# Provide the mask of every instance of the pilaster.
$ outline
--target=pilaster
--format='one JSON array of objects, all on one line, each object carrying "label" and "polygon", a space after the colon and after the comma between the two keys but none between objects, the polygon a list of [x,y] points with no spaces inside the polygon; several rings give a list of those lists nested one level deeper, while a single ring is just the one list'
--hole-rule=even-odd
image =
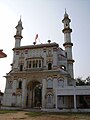
[{"label": "pilaster", "polygon": [[23,108],[26,107],[26,103],[27,93],[26,83],[26,79],[24,79],[22,83],[22,106]]},{"label": "pilaster", "polygon": [[46,79],[43,79],[42,82],[42,108],[45,108],[45,100],[46,88]]}]

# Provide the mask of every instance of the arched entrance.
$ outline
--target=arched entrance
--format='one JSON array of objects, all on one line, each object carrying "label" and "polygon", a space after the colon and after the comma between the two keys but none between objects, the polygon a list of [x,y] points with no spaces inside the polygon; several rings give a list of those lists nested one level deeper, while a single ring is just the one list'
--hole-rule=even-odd
[{"label": "arched entrance", "polygon": [[41,83],[37,81],[30,81],[28,85],[27,86],[27,96],[26,105],[27,107],[36,108],[34,107],[40,108],[42,104],[42,90]]}]

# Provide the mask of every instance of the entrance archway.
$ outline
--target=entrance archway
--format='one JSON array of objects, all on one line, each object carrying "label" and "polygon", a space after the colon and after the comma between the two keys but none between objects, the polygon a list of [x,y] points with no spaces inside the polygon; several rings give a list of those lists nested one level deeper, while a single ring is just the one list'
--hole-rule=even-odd
[{"label": "entrance archway", "polygon": [[42,90],[41,83],[37,81],[30,81],[28,85],[27,86],[27,99],[26,103],[27,107],[35,108],[35,107],[39,108],[38,107],[40,108],[42,104]]}]

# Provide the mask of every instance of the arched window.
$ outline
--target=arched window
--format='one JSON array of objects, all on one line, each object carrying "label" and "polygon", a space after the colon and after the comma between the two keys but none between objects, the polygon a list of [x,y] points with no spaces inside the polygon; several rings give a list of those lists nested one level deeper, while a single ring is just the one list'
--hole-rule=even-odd
[{"label": "arched window", "polygon": [[36,69],[38,66],[38,60],[36,60]]},{"label": "arched window", "polygon": [[51,50],[48,50],[48,55],[51,55]]},{"label": "arched window", "polygon": [[48,79],[47,82],[47,88],[53,88],[53,80],[52,79]]},{"label": "arched window", "polygon": [[28,67],[29,61],[27,61],[27,69]]},{"label": "arched window", "polygon": [[52,104],[53,102],[53,98],[52,94],[48,94],[47,97],[47,104]]},{"label": "arched window", "polygon": [[59,78],[57,84],[60,88],[60,86],[63,87],[64,85],[64,79],[63,78]]},{"label": "arched window", "polygon": [[9,90],[10,88],[11,90],[13,82],[9,80],[10,81],[6,81],[8,82],[8,86],[7,86]]},{"label": "arched window", "polygon": [[39,69],[41,66],[41,60],[39,60]]},{"label": "arched window", "polygon": [[23,65],[21,63],[20,67],[20,71],[23,71]]},{"label": "arched window", "polygon": [[48,70],[51,70],[52,68],[52,64],[50,63],[48,63]]},{"label": "arched window", "polygon": [[33,68],[35,68],[35,59],[33,62]]},{"label": "arched window", "polygon": [[18,88],[21,89],[22,87],[22,81],[19,81]]},{"label": "arched window", "polygon": [[21,57],[24,57],[24,53],[21,53]]},{"label": "arched window", "polygon": [[19,51],[16,51],[16,55],[19,55]]},{"label": "arched window", "polygon": [[31,68],[31,61],[29,61],[29,68]]}]

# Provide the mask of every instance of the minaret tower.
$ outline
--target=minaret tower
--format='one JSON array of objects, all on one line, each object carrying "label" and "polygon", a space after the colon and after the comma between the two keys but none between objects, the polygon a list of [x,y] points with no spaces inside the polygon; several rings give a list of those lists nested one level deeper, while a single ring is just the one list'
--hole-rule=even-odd
[{"label": "minaret tower", "polygon": [[23,38],[22,35],[22,30],[23,30],[21,18],[20,19],[18,22],[18,25],[14,28],[16,28],[16,35],[14,36],[15,40],[15,48],[20,47],[21,39]]},{"label": "minaret tower", "polygon": [[64,42],[63,46],[65,47],[65,52],[66,50],[68,64],[67,65],[67,69],[72,79],[73,77],[74,79],[73,67],[74,59],[73,61],[72,54],[72,49],[73,43],[71,41],[71,35],[72,29],[70,28],[70,24],[71,20],[70,20],[68,15],[65,9],[64,19],[62,21],[64,24],[64,29],[62,31],[64,34]]}]

